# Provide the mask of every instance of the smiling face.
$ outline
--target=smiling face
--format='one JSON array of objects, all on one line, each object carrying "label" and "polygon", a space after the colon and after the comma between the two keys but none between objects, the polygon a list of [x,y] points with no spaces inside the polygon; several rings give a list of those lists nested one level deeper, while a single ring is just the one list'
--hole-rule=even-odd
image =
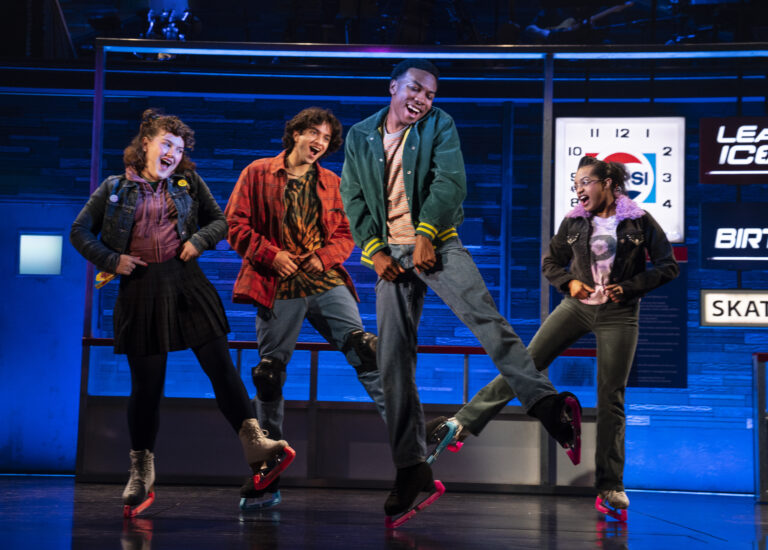
[{"label": "smiling face", "polygon": [[574,186],[577,197],[582,206],[588,211],[597,215],[608,214],[615,201],[614,195],[611,186],[611,179],[600,180],[593,172],[592,166],[585,166],[578,169],[574,178]]},{"label": "smiling face", "polygon": [[437,81],[431,73],[420,69],[410,68],[396,80],[390,81],[390,89],[391,99],[389,111],[387,117],[387,131],[391,133],[399,131],[423,118],[430,110],[437,91]]},{"label": "smiling face", "polygon": [[183,138],[161,130],[153,139],[143,138],[142,144],[145,155],[145,166],[141,174],[144,179],[152,182],[159,181],[168,177],[173,174],[183,157],[185,144]]},{"label": "smiling face", "polygon": [[321,124],[315,125],[308,127],[301,132],[297,131],[293,132],[294,145],[288,157],[289,164],[296,167],[312,164],[321,158],[327,150],[332,138],[332,130],[330,126],[326,121]]}]

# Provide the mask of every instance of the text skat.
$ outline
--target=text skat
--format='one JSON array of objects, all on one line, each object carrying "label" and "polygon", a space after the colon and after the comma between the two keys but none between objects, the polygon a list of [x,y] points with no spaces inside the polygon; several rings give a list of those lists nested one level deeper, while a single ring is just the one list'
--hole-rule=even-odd
[{"label": "text skat", "polygon": [[768,317],[768,300],[744,300],[739,299],[735,300],[716,300],[712,302],[713,313],[713,317],[721,317],[726,316],[730,318],[735,317],[748,317],[761,318]]}]

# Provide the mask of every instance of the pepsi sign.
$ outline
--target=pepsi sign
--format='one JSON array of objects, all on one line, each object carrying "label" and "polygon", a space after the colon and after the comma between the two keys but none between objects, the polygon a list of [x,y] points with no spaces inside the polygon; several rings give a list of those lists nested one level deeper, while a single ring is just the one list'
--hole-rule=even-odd
[{"label": "pepsi sign", "polygon": [[628,169],[629,177],[626,186],[627,195],[655,218],[664,230],[671,243],[684,242],[684,157],[685,121],[683,117],[633,118],[557,118],[556,123],[555,150],[555,178],[553,232],[555,231],[568,211],[576,205],[576,194],[571,190],[580,157],[591,156],[607,162],[620,162]]}]

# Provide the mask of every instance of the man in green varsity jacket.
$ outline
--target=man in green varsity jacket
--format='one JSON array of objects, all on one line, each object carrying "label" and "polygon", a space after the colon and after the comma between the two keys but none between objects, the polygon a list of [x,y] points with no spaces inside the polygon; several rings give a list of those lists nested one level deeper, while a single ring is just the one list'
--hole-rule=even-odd
[{"label": "man in green varsity jacket", "polygon": [[578,444],[578,422],[561,422],[564,409],[578,405],[578,401],[557,392],[547,378],[536,369],[520,338],[498,311],[473,260],[462,245],[456,229],[463,219],[462,203],[466,194],[466,176],[456,125],[448,113],[432,105],[438,86],[439,70],[427,60],[409,59],[396,66],[390,78],[390,105],[352,127],[347,135],[341,192],[355,242],[363,251],[362,262],[375,270],[379,277],[376,286],[378,338],[377,358],[385,397],[390,441],[397,475],[394,487],[385,504],[386,516],[400,516],[391,524],[395,526],[408,519],[419,491],[432,493],[420,508],[432,503],[443,491],[440,481],[434,481],[427,459],[424,418],[414,377],[417,357],[417,330],[427,287],[431,288],[473,332],[530,415],[536,416],[559,441]]}]

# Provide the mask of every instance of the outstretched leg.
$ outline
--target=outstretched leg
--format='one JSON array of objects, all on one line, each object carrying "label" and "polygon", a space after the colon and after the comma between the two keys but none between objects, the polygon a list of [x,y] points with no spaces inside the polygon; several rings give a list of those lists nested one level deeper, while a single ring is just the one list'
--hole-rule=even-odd
[{"label": "outstretched leg", "polygon": [[384,396],[376,356],[377,336],[364,331],[357,304],[346,286],[338,286],[326,292],[310,297],[307,318],[316,330],[332,345],[343,352],[349,364],[355,368],[359,381],[375,404],[380,415],[386,421]]}]

